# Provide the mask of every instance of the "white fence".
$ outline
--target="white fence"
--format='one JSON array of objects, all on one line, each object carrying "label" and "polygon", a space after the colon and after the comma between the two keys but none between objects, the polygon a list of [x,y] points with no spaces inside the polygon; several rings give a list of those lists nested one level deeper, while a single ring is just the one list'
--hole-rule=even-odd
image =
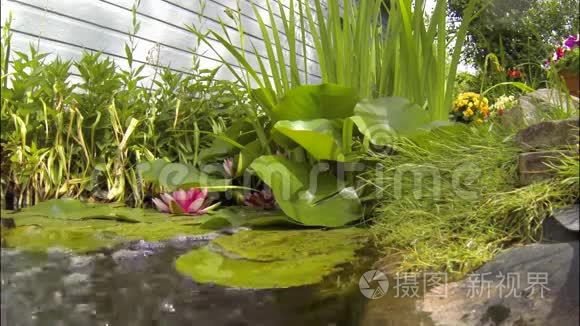
[{"label": "white fence", "polygon": [[[115,60],[121,68],[127,65],[124,44],[128,41],[131,28],[131,9],[135,0],[0,0],[3,24],[11,11],[13,16],[12,27],[13,37],[12,46],[14,50],[27,52],[30,43],[43,52],[66,59],[78,60],[84,51],[99,51]],[[189,32],[185,26],[193,24],[201,31],[213,30],[221,31],[219,20],[225,22],[235,44],[239,49],[238,34],[234,21],[226,15],[226,9],[236,9],[236,0],[142,0],[137,10],[137,18],[141,24],[141,28],[135,39],[137,46],[133,56],[135,62],[146,64],[145,74],[153,73],[153,64],[170,67],[175,70],[186,72],[192,67],[193,52],[197,54],[202,68],[215,68],[221,64],[216,54],[204,43],[194,49],[197,43],[195,35]],[[239,0],[242,20],[247,36],[244,45],[248,61],[258,70],[257,60],[252,50],[252,45],[256,47],[260,56],[266,57],[265,47],[257,21],[251,6],[251,0]],[[320,81],[320,74],[312,42],[307,42],[306,52],[309,83]],[[215,49],[229,62],[238,68],[236,61],[215,38],[212,42]],[[254,0],[265,23],[271,25],[267,10],[267,0]],[[233,79],[232,73],[223,66],[216,77],[222,79]],[[297,47],[299,67],[304,72],[302,44]],[[279,16],[274,17],[280,33],[283,33],[283,25]],[[271,6],[277,10],[278,6],[274,1],[270,1]],[[282,34],[282,44],[286,37]],[[290,53],[286,47],[286,57]],[[285,9],[289,1],[285,1]]]}]

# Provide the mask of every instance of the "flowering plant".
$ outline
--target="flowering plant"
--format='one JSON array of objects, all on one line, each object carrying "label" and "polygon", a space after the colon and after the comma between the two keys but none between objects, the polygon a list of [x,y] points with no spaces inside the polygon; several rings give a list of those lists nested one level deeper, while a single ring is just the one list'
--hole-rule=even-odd
[{"label": "flowering plant", "polygon": [[177,214],[201,215],[217,207],[219,203],[210,206],[210,200],[208,197],[208,190],[206,189],[193,188],[187,191],[179,189],[175,191],[171,194],[167,193],[161,194],[160,198],[154,198],[153,202],[159,211],[168,213]]},{"label": "flowering plant", "polygon": [[558,71],[567,70],[573,72],[577,74],[580,68],[579,60],[580,60],[580,35],[570,35],[564,42],[561,46],[557,47],[555,52],[552,57],[547,60],[546,64],[549,66],[553,65]]},{"label": "flowering plant", "polygon": [[495,101],[493,105],[490,106],[491,115],[497,116],[501,116],[508,110],[509,110],[515,106],[518,102],[518,101],[514,96],[502,95]]},{"label": "flowering plant", "polygon": [[460,94],[453,104],[452,116],[457,121],[467,123],[475,122],[478,124],[482,124],[485,119],[489,116],[489,103],[488,99],[476,93],[470,92]]},{"label": "flowering plant", "polygon": [[277,205],[271,189],[266,188],[262,190],[257,192],[252,192],[246,195],[244,199],[244,205],[255,208],[267,210],[271,210],[277,207]]}]

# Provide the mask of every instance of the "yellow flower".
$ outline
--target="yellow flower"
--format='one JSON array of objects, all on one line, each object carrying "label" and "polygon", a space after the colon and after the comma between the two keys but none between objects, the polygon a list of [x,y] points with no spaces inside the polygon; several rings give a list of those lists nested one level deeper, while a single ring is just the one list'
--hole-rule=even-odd
[{"label": "yellow flower", "polygon": [[483,124],[483,120],[481,119],[477,119],[476,122],[476,124],[480,125]]},{"label": "yellow flower", "polygon": [[469,117],[474,115],[474,112],[469,108],[463,112],[464,117],[468,118]]}]

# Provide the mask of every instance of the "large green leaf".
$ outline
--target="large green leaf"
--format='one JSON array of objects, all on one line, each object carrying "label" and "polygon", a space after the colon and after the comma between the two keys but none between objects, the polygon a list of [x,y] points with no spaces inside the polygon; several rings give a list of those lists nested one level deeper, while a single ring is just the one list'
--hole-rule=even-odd
[{"label": "large green leaf", "polygon": [[254,161],[251,166],[258,175],[272,190],[278,204],[287,216],[301,224],[311,226],[339,227],[362,218],[362,210],[360,201],[353,187],[342,188],[338,185],[337,178],[328,172],[319,172],[307,165],[294,162],[280,156],[262,156]]},{"label": "large green leaf", "polygon": [[358,103],[354,110],[354,116],[350,118],[356,125],[362,134],[369,138],[372,143],[376,145],[387,145],[392,137],[396,135],[405,136],[410,136],[426,130],[430,128],[431,119],[428,112],[404,98],[398,97],[387,97],[370,100],[363,100]]},{"label": "large green leaf", "polygon": [[272,110],[272,120],[276,121],[285,120],[301,120],[328,119],[347,118],[353,114],[353,110],[358,100],[355,90],[353,89],[333,84],[322,84],[320,85],[306,85],[295,88],[288,92]]},{"label": "large green leaf", "polygon": [[325,119],[315,119],[317,120],[301,121],[303,120],[291,121],[284,120],[276,122],[274,129],[289,138],[293,141],[298,144],[311,154],[316,160],[325,160],[344,161],[344,154],[342,151],[342,137],[340,129],[341,125],[338,122]]},{"label": "large green leaf", "polygon": [[209,175],[188,164],[166,162],[166,161],[160,159],[153,161],[139,164],[138,169],[144,180],[156,183],[164,187],[171,189],[182,187],[201,187],[219,190],[235,188],[230,185],[230,180],[216,178]]}]

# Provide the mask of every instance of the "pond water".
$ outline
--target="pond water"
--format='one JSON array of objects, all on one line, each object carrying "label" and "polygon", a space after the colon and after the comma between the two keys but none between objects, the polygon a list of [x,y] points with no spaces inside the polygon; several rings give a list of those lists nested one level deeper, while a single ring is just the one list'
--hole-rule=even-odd
[{"label": "pond water", "polygon": [[[341,290],[340,282],[286,289],[268,290],[245,290],[197,283],[190,278],[179,274],[174,267],[175,258],[193,248],[208,244],[203,241],[191,241],[187,244],[155,246],[140,241],[113,251],[80,256],[60,250],[50,250],[45,254],[26,253],[12,249],[2,248],[1,295],[1,317],[2,325],[14,326],[19,325],[87,325],[131,326],[136,325],[361,325],[432,325],[427,315],[417,311],[415,300],[396,299],[389,295],[377,300],[370,300],[361,295],[357,285],[351,282]],[[350,271],[358,280],[357,272]]]}]

